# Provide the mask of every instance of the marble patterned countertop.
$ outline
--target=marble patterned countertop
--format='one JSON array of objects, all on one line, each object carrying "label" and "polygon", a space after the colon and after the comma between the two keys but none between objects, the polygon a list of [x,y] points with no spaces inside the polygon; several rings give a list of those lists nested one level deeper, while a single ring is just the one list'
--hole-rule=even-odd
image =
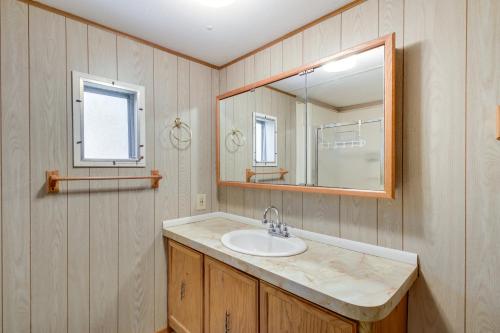
[{"label": "marble patterned countertop", "polygon": [[[326,240],[331,237],[306,237],[299,235],[308,245],[308,250],[301,254],[289,257],[257,257],[236,252],[224,247],[219,238],[224,234],[232,230],[259,228],[259,226],[241,222],[228,218],[229,214],[218,214],[225,217],[209,214],[205,217],[165,221],[163,229],[164,236],[194,249],[249,274],[292,293],[318,305],[355,320],[369,322],[381,320],[389,314],[399,303],[416,279],[418,270],[416,255],[411,256],[414,260],[399,260],[382,257],[384,250],[398,252],[404,257],[406,252],[386,249],[368,245],[368,250],[356,251],[333,245]],[[292,234],[299,234],[299,230],[292,230]],[[366,252],[376,252],[377,256]],[[383,251],[377,254],[377,248]],[[315,235],[308,232],[306,236]],[[356,244],[364,243],[351,242]]]}]

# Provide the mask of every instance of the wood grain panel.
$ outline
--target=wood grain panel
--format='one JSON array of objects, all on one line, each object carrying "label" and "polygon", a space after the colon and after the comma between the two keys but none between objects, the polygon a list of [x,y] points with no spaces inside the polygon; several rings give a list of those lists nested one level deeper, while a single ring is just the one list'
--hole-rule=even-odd
[{"label": "wood grain panel", "polygon": [[[112,180],[108,181],[90,181],[90,200],[89,204],[90,220],[90,296],[90,332],[101,333],[118,332],[118,229],[118,181]],[[117,40],[114,34],[88,26],[88,43],[89,73],[95,75],[117,79],[117,53],[116,46]],[[112,168],[93,168],[89,171],[92,176],[118,175],[118,169]]]},{"label": "wood grain panel", "polygon": [[339,220],[340,216],[339,205],[340,200],[338,196],[329,196],[313,193],[303,193],[303,228],[306,230],[334,236],[339,236],[340,232],[340,224]]},{"label": "wood grain panel", "polygon": [[169,326],[180,333],[199,333],[203,332],[203,297],[204,255],[173,241],[168,240],[168,258],[169,264],[168,287],[168,296],[169,310],[168,314]]},{"label": "wood grain panel", "polygon": [[500,286],[496,282],[500,273],[500,261],[497,255],[500,251],[498,236],[500,232],[500,205],[500,193],[497,188],[500,181],[500,142],[495,140],[495,105],[500,104],[500,3],[496,1],[468,1],[467,35],[472,37],[467,39],[467,132],[466,168],[467,172],[466,199],[466,245],[466,332],[500,332]]},{"label": "wood grain panel", "polygon": [[369,40],[374,39],[378,36],[378,12],[379,0],[367,0],[367,1],[342,13],[342,48],[343,50],[362,43]]},{"label": "wood grain panel", "polygon": [[255,54],[254,65],[254,81],[258,81],[267,78],[271,76],[271,54],[270,49],[265,49]]},{"label": "wood grain panel", "polygon": [[[211,123],[211,82],[211,69],[193,62],[190,65],[190,107],[191,127],[193,136],[190,148],[191,156],[191,215],[201,214],[209,212],[212,200],[211,195],[211,176],[212,172],[211,157],[211,150],[207,148],[207,143],[211,142],[211,129],[206,125]],[[206,194],[206,209],[201,210],[197,210],[197,193]]]},{"label": "wood grain panel", "polygon": [[28,5],[12,0],[0,1],[1,65],[1,90],[0,95],[1,123],[2,181],[1,185],[2,229],[1,236],[2,272],[0,292],[2,291],[2,304],[0,318],[0,322],[4,332],[13,332],[26,333],[30,331],[30,186],[29,96],[28,19]]},{"label": "wood grain panel", "polygon": [[245,68],[244,69],[245,81],[245,85],[250,84],[256,82],[255,77],[255,56],[250,56],[249,58],[245,58],[244,63]]},{"label": "wood grain panel", "polygon": [[[343,196],[340,200],[340,236],[353,240],[368,242],[372,244],[377,244],[377,200],[373,199],[349,197]],[[343,50],[348,48],[375,38],[378,36],[378,0],[369,0],[361,4],[342,13],[342,24],[341,49]]]},{"label": "wood grain panel", "polygon": [[[154,247],[155,243],[154,200],[154,191],[149,186],[139,185],[133,181],[119,181],[119,275],[118,332],[154,332],[154,316],[155,312],[154,303]],[[146,168],[119,169],[119,175],[142,175],[154,166],[154,97],[152,92],[154,87],[153,70],[154,57],[152,48],[124,38],[118,37],[117,44],[118,72],[118,80],[142,85],[151,93],[145,95],[146,128]]]},{"label": "wood grain panel", "polygon": [[67,172],[66,72],[65,18],[61,16],[30,6],[29,15],[30,96],[30,144],[31,150],[30,159],[31,181],[31,295],[31,332],[66,332],[68,328],[67,323],[67,203],[66,186],[62,183],[62,194],[47,196],[44,191],[46,170],[56,169]]},{"label": "wood grain panel", "polygon": [[403,44],[403,32],[404,4],[404,0],[379,0],[379,35],[383,36],[389,33],[396,32],[396,38],[396,106],[395,110],[396,114],[396,167],[395,200],[378,199],[378,222],[377,226],[378,230],[378,245],[398,249],[402,249],[403,212],[402,213],[403,201],[402,177],[403,151],[402,133],[403,125],[403,54],[402,50]]},{"label": "wood grain panel", "polygon": [[155,313],[155,329],[159,330],[167,325],[167,286],[165,282],[167,278],[167,260],[164,241],[162,234],[163,220],[178,217],[178,150],[171,144],[169,135],[171,126],[177,115],[177,56],[154,49],[154,91],[155,137],[155,166],[166,179],[164,183],[156,190],[155,199]]},{"label": "wood grain panel", "polygon": [[271,47],[270,50],[270,62],[271,60],[270,68],[270,72],[271,76],[281,73],[283,70],[283,42],[279,42]]},{"label": "wood grain panel", "polygon": [[[179,177],[179,181],[178,185],[179,189],[178,195],[179,217],[189,216],[191,212],[191,155],[190,151],[191,147],[187,147],[182,149],[178,149],[179,159],[178,163]],[[178,112],[178,116],[186,123],[191,124],[190,99],[190,94],[189,90],[190,84],[190,62],[179,58],[178,61]]]},{"label": "wood grain panel", "polygon": [[227,67],[227,85],[226,89],[229,91],[243,86],[245,85],[245,61],[241,61]]},{"label": "wood grain panel", "polygon": [[259,330],[259,319],[258,302],[259,282],[253,277],[247,275],[211,258],[205,256],[205,320],[205,332],[210,333],[226,332],[257,333]]},{"label": "wood grain panel", "polygon": [[466,10],[465,1],[443,0],[436,1],[418,0],[405,3],[404,70],[404,104],[405,112],[403,133],[404,149],[403,181],[404,185],[404,223],[403,244],[404,250],[419,253],[420,277],[409,292],[409,332],[464,332],[465,243],[465,142],[464,138],[465,118],[465,34]]},{"label": "wood grain panel", "polygon": [[283,202],[281,211],[283,215],[283,221],[288,225],[298,228],[303,228],[303,200],[303,193],[299,192],[283,192],[277,192],[282,194],[282,198]]},{"label": "wood grain panel", "polygon": [[369,198],[362,198],[340,197],[340,236],[343,238],[364,242],[377,245],[377,201]]},{"label": "wood grain panel", "polygon": [[355,323],[334,313],[327,311],[297,297],[261,281],[260,286],[260,332],[265,333],[281,332],[300,333],[314,333],[318,332],[331,333],[353,333],[357,331]]},{"label": "wood grain panel", "polygon": [[337,15],[307,29],[303,33],[303,62],[304,64],[316,61],[322,58],[336,53],[340,51],[341,23],[341,16]]},{"label": "wood grain panel", "polygon": [[[89,287],[90,275],[89,261],[90,245],[89,239],[90,235],[89,181],[68,183],[68,271],[68,332],[89,332],[90,317],[89,310],[90,301],[89,297],[90,291]],[[88,72],[87,25],[70,19],[66,19],[66,32],[67,90],[67,152],[68,174],[72,176],[89,176],[89,168],[73,168],[73,128],[72,107],[73,103],[72,94],[72,71]]]},{"label": "wood grain panel", "polygon": [[212,69],[211,74],[211,110],[210,114],[211,124],[211,166],[212,164],[211,181],[212,202],[211,209],[213,211],[219,211],[219,204],[216,174],[216,113],[217,105],[216,98],[219,94],[219,71]]},{"label": "wood grain panel", "polygon": [[296,68],[302,65],[303,56],[302,54],[303,50],[302,46],[303,40],[303,32],[283,40],[282,46],[283,45],[282,51],[283,55],[282,71],[286,71],[291,69]]}]

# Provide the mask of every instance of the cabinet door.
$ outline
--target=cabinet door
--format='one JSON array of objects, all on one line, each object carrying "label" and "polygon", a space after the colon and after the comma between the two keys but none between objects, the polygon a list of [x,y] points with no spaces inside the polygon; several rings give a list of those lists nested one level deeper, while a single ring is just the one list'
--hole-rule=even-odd
[{"label": "cabinet door", "polygon": [[260,333],[273,333],[277,332],[296,333],[355,333],[357,328],[356,323],[314,305],[268,284],[260,282]]},{"label": "cabinet door", "polygon": [[205,257],[205,333],[258,333],[258,280],[247,275],[211,258]]},{"label": "cabinet door", "polygon": [[173,241],[169,240],[168,245],[168,324],[170,328],[174,329],[176,333],[201,333],[203,325],[203,255],[195,251]]}]

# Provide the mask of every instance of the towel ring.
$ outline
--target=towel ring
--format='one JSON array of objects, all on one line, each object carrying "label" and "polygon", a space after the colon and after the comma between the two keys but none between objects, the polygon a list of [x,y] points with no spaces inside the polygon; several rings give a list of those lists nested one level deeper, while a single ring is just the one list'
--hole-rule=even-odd
[{"label": "towel ring", "polygon": [[[192,131],[190,126],[186,123],[181,120],[181,118],[177,117],[174,121],[170,131],[170,135],[171,139],[174,139],[179,144],[185,144],[186,148],[191,143],[192,137]],[[182,138],[182,132],[188,133],[186,138]],[[179,148],[179,145],[176,146]]]},{"label": "towel ring", "polygon": [[[234,152],[238,151],[240,147],[242,147],[246,145],[246,139],[243,133],[238,129],[232,129],[228,134],[226,137],[225,144],[226,142],[226,147],[230,152]],[[230,140],[234,146],[232,148],[230,145],[229,138]]]}]

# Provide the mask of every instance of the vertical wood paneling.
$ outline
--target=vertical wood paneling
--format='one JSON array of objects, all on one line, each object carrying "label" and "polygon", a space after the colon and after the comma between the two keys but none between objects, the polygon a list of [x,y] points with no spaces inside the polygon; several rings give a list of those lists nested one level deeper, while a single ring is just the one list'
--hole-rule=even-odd
[{"label": "vertical wood paneling", "polygon": [[236,63],[227,67],[227,85],[226,90],[229,91],[241,87],[245,85],[245,61],[240,61]]},{"label": "vertical wood paneling", "polygon": [[[89,332],[89,303],[89,284],[90,278],[89,257],[90,249],[89,236],[90,221],[89,200],[89,182],[76,182],[67,184],[69,193],[68,198],[68,220],[68,332]],[[73,103],[72,94],[72,71],[88,72],[87,31],[87,25],[78,22],[67,18],[66,23],[66,42],[67,76],[66,86],[67,94],[67,150],[68,174],[74,176],[89,176],[89,168],[73,168],[73,143],[72,108]]]},{"label": "vertical wood paneling", "polygon": [[286,71],[300,66],[302,65],[303,56],[302,53],[303,49],[302,45],[303,39],[303,33],[299,33],[284,40],[283,41],[283,45],[282,49],[283,49],[282,71]]},{"label": "vertical wood paneling", "polygon": [[396,129],[396,179],[395,200],[390,200],[382,199],[378,200],[378,221],[377,226],[378,234],[377,239],[378,245],[398,249],[402,249],[403,207],[402,171],[403,155],[402,133],[403,125],[403,54],[402,50],[403,44],[403,34],[404,0],[379,0],[379,35],[382,36],[394,32],[396,33]]},{"label": "vertical wood paneling", "polygon": [[306,230],[334,236],[339,236],[340,232],[339,211],[339,196],[329,196],[312,193],[303,193],[303,228]]},{"label": "vertical wood paneling", "polygon": [[430,0],[405,1],[404,69],[405,73],[404,84],[404,180],[404,221],[403,246],[405,250],[419,253],[420,277],[410,291],[408,332],[464,332],[465,240],[464,228],[465,224],[465,142],[464,138],[465,116],[465,24],[466,20],[465,1],[447,0],[431,1]]},{"label": "vertical wood paneling", "polygon": [[500,332],[500,287],[497,281],[500,274],[500,261],[498,255],[500,248],[498,237],[500,233],[500,193],[498,189],[500,182],[500,142],[495,140],[494,106],[500,104],[500,6],[499,1],[468,1],[467,35],[472,37],[467,39],[467,143],[466,168],[467,172],[466,235],[467,250],[466,255],[466,332]]},{"label": "vertical wood paneling", "polygon": [[267,48],[261,51],[259,51],[256,55],[255,53],[254,66],[254,78],[255,82],[266,78],[270,76],[271,76],[271,63],[270,50],[271,49]]},{"label": "vertical wood paneling", "polygon": [[167,260],[163,235],[162,234],[163,220],[169,218],[176,218],[178,214],[178,150],[171,144],[169,135],[172,124],[177,116],[177,57],[156,49],[154,49],[154,98],[155,132],[155,166],[165,178],[155,194],[155,308],[155,330],[157,331],[167,326],[167,301],[166,297],[167,289],[166,283],[167,277]]},{"label": "vertical wood paneling", "polygon": [[29,108],[29,72],[28,43],[28,5],[14,0],[2,0],[0,2],[1,80],[0,107],[1,111],[2,177],[1,190],[2,223],[1,232],[2,275],[0,279],[2,295],[2,304],[0,318],[0,331],[26,333],[30,332],[30,185],[30,171]]},{"label": "vertical wood paneling", "polygon": [[[207,213],[210,209],[212,200],[211,195],[211,177],[206,176],[212,174],[211,155],[211,150],[207,148],[207,143],[211,142],[211,129],[206,125],[211,123],[211,70],[207,67],[191,61],[190,68],[190,107],[191,127],[193,136],[190,148],[191,156],[191,215]],[[197,194],[206,194],[206,209],[202,210],[197,210]]]},{"label": "vertical wood paneling", "polygon": [[341,15],[337,15],[309,28],[303,32],[303,63],[309,63],[330,55],[340,51],[341,23]]},{"label": "vertical wood paneling", "polygon": [[[89,205],[90,219],[90,304],[90,331],[95,333],[118,332],[118,223],[118,181],[90,181],[90,201]],[[117,79],[117,71],[116,36],[112,33],[89,26],[88,33],[89,74]],[[90,171],[91,175],[118,175],[118,169],[110,168],[92,168]]]},{"label": "vertical wood paneling", "polygon": [[219,71],[212,68],[211,73],[211,95],[212,97],[210,105],[211,105],[210,115],[211,123],[211,161],[212,167],[211,182],[212,201],[211,211],[219,211],[219,206],[218,193],[216,179],[216,109],[217,107],[216,98],[219,94]]},{"label": "vertical wood paneling", "polygon": [[67,157],[66,85],[65,18],[61,16],[30,6],[29,13],[30,97],[30,142],[31,152],[30,156],[31,178],[31,288],[32,332],[67,332],[67,204],[66,185],[62,184],[63,193],[55,195],[45,195],[45,170],[57,169],[67,174]]},{"label": "vertical wood paneling", "polygon": [[283,71],[283,44],[284,43],[280,42],[270,47],[270,75],[274,75],[278,74]]},{"label": "vertical wood paneling", "polygon": [[[373,199],[350,197],[345,196],[340,198],[340,235],[345,238],[377,244],[377,200]],[[341,47],[343,50],[366,41],[376,38],[378,35],[378,0],[368,0],[360,5],[350,9],[342,13],[342,32]]]},{"label": "vertical wood paneling", "polygon": [[[191,197],[191,161],[190,146],[183,149],[178,149],[178,162],[179,178],[178,187],[179,185],[178,195],[179,217],[189,216],[191,211],[191,205],[190,201]],[[178,61],[178,116],[186,123],[191,124],[190,105],[190,94],[189,90],[190,84],[190,62],[184,59],[179,58]]]},{"label": "vertical wood paneling", "polygon": [[342,45],[342,49],[346,49],[375,38],[378,36],[378,14],[379,0],[367,0],[367,1],[342,13],[342,35],[341,39]]},{"label": "vertical wood paneling", "polygon": [[[154,332],[154,276],[155,225],[154,218],[154,192],[148,184],[138,185],[136,181],[119,181],[119,277],[118,332]],[[154,102],[153,89],[154,85],[153,68],[154,57],[152,48],[126,38],[118,37],[117,44],[118,66],[118,80],[139,84],[145,86],[147,92],[145,96],[146,130],[146,169],[119,169],[120,175],[139,175],[149,171],[154,166]]]}]

